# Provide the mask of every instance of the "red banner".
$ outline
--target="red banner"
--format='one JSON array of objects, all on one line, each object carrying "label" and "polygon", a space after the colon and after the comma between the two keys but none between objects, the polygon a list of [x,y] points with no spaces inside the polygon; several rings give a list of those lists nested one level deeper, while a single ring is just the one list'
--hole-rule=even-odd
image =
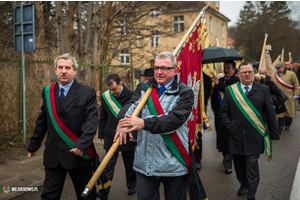
[{"label": "red banner", "polygon": [[200,85],[201,69],[202,57],[201,42],[201,38],[200,34],[201,32],[201,28],[200,24],[199,24],[186,44],[182,51],[179,55],[177,59],[177,66],[181,81],[190,87],[194,92],[194,104],[192,114],[188,122],[189,134],[189,138],[192,146],[192,148],[195,144],[196,123],[201,123],[202,118],[201,117],[201,108],[199,99]]}]

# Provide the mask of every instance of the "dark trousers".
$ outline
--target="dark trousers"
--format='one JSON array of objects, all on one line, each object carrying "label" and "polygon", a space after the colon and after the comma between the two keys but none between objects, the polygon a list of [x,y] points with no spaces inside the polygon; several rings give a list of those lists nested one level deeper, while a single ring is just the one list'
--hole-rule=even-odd
[{"label": "dark trousers", "polygon": [[278,118],[278,120],[279,128],[290,127],[292,122],[292,118],[288,117],[283,117],[285,118]]},{"label": "dark trousers", "polygon": [[246,188],[248,189],[247,198],[250,199],[255,199],[255,195],[258,187],[260,178],[259,171],[258,160],[260,156],[261,155],[254,155],[250,156],[238,155],[233,154],[234,168],[235,166],[236,175],[238,180],[241,184],[241,187]]},{"label": "dark trousers", "polygon": [[[62,167],[59,162],[58,167],[52,168],[45,167],[45,179],[43,188],[43,192],[41,196],[41,200],[59,200],[61,196],[67,172],[70,176],[72,180],[76,193],[77,199],[81,199],[81,194],[84,189],[92,176],[92,167],[91,165],[86,167],[72,170],[67,170]],[[94,186],[93,188],[89,194],[86,199],[93,200],[97,199],[96,198],[96,190]]]},{"label": "dark trousers", "polygon": [[233,154],[232,154],[228,152],[222,152],[223,156],[223,164],[225,169],[232,169],[232,166]]},{"label": "dark trousers", "polygon": [[198,132],[198,137],[197,141],[199,146],[199,149],[197,148],[194,149],[194,154],[195,162],[198,163],[200,162],[201,164],[202,156],[202,133],[200,132]]},{"label": "dark trousers", "polygon": [[[125,167],[126,181],[127,188],[131,190],[134,190],[136,186],[136,173],[133,169],[134,151],[135,150],[130,150],[132,151],[127,151],[121,152],[122,154],[123,162]],[[120,152],[115,152],[105,168],[105,172],[109,180],[113,181],[114,171],[115,167],[119,153]],[[102,190],[101,191],[105,190],[108,194],[110,191],[110,186]],[[106,153],[108,152],[107,150]]]},{"label": "dark trousers", "polygon": [[137,199],[140,200],[160,200],[160,196],[159,191],[160,185],[162,182],[164,186],[164,190],[165,200],[186,200],[187,194],[187,189],[186,185],[187,179],[187,175],[180,176],[174,177],[162,177],[150,176],[146,176],[140,173],[137,173]]}]

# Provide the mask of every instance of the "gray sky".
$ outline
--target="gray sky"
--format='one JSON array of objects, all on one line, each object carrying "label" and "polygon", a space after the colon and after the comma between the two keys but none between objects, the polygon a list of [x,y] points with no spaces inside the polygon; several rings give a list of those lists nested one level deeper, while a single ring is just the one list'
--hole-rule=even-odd
[{"label": "gray sky", "polygon": [[[220,12],[230,19],[231,20],[228,25],[230,26],[234,25],[237,21],[239,17],[240,10],[244,8],[243,7],[245,3],[245,1],[220,1]],[[290,7],[292,10],[292,18],[295,20],[300,20],[300,16],[299,12],[300,8],[300,1],[291,1],[293,2],[288,2],[290,3]]]}]

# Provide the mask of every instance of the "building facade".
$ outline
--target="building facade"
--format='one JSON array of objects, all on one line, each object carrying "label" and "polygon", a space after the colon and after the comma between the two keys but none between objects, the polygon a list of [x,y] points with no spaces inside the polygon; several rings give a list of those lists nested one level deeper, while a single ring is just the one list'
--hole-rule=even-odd
[{"label": "building facade", "polygon": [[125,40],[119,45],[121,48],[119,52],[119,58],[117,55],[111,64],[118,65],[132,65],[138,69],[143,69],[153,67],[155,56],[159,53],[165,51],[173,52],[201,10],[206,4],[211,3],[206,13],[206,25],[211,46],[227,47],[228,43],[227,39],[228,35],[228,23],[230,20],[225,16],[219,12],[220,1],[175,1],[173,2],[169,2],[159,7],[152,5],[151,11],[147,15],[143,16],[144,23],[138,28],[133,28],[129,25],[126,27],[126,22],[120,20],[120,24],[125,24],[125,25],[119,29],[121,34],[125,37],[128,36],[128,41]]}]

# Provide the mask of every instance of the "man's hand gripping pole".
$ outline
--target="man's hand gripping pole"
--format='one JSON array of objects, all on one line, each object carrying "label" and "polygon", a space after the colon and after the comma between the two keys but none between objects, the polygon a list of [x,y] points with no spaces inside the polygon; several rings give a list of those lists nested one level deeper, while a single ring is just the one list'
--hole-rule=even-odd
[{"label": "man's hand gripping pole", "polygon": [[[81,197],[86,198],[98,179],[102,173],[104,169],[110,160],[117,149],[120,141],[119,136],[116,141],[113,144],[105,156],[97,169],[94,173],[90,180],[83,191],[81,195]],[[131,116],[136,117],[137,117],[145,103],[146,103],[153,89],[153,87],[149,87],[145,94],[133,112]]]}]

